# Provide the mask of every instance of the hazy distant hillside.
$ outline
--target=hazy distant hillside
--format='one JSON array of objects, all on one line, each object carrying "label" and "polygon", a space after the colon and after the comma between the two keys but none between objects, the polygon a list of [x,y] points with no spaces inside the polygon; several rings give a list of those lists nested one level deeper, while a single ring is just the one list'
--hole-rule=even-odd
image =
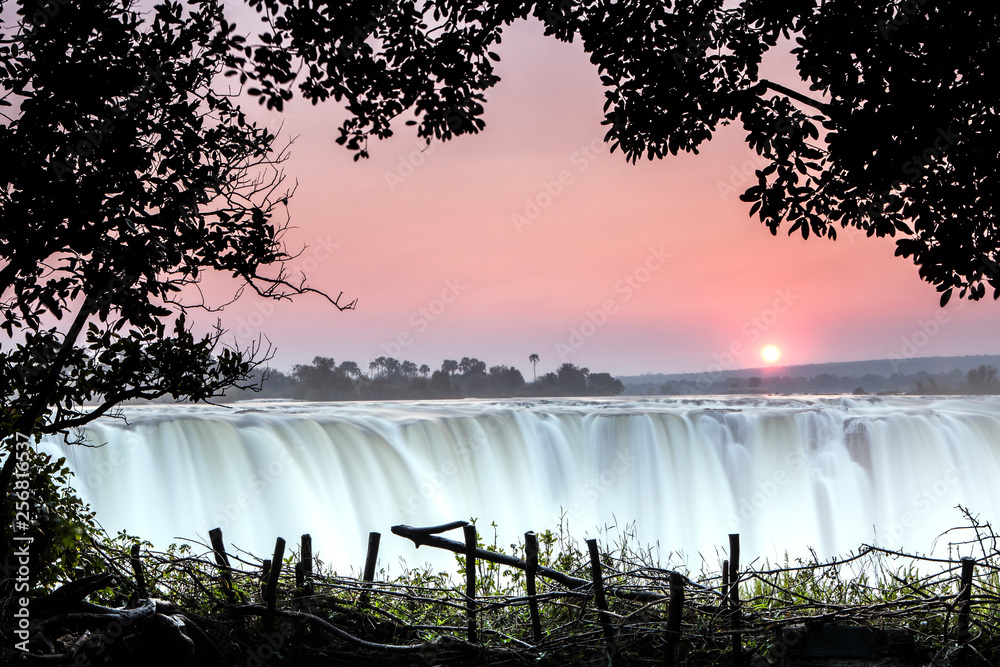
[{"label": "hazy distant hillside", "polygon": [[618,376],[625,386],[625,394],[702,393],[755,389],[763,391],[794,392],[798,391],[821,392],[849,392],[859,388],[869,392],[901,391],[912,392],[917,388],[917,382],[922,380],[925,390],[931,379],[942,391],[957,387],[968,371],[983,365],[1000,366],[1000,355],[970,355],[951,357],[922,357],[907,359],[891,359],[735,369],[720,369],[717,363],[698,373],[655,374],[651,373],[629,376]]}]

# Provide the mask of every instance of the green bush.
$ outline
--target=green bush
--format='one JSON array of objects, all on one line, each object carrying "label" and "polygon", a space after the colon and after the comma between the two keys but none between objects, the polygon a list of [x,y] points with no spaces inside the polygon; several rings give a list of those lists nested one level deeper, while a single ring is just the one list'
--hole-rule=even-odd
[{"label": "green bush", "polygon": [[[77,495],[70,482],[73,474],[65,464],[65,457],[54,460],[50,455],[29,449],[28,460],[29,519],[27,530],[19,530],[18,534],[30,537],[30,587],[45,589],[80,576],[93,573],[95,567],[87,554],[91,537],[102,533],[93,512]],[[11,527],[15,519],[13,502],[5,506],[4,526]]]}]

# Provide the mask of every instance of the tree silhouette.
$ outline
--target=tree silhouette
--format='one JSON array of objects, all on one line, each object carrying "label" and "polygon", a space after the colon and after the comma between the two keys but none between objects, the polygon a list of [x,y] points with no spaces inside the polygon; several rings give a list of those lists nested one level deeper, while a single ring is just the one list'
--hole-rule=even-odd
[{"label": "tree silhouette", "polygon": [[[371,377],[362,376],[355,362],[345,361],[337,365],[332,358],[320,357],[313,358],[312,363],[295,365],[287,375],[272,369],[257,369],[252,373],[256,379],[270,378],[261,394],[268,398],[291,398],[318,401],[335,401],[364,399],[379,400],[404,400],[475,397],[503,398],[525,396],[617,395],[625,391],[622,382],[607,373],[592,373],[587,369],[564,363],[558,373],[548,373],[530,386],[517,368],[500,365],[490,366],[488,373],[484,372],[485,363],[475,358],[464,358],[466,371],[453,380],[445,370],[436,371],[428,377],[431,368],[425,364],[418,367],[410,361],[398,362],[390,357],[380,357],[370,363]],[[241,394],[227,395],[226,399],[239,400]]]},{"label": "tree silhouette", "polygon": [[529,361],[533,366],[533,381],[537,379],[537,364],[540,360],[538,354],[533,353],[529,357]]},{"label": "tree silhouette", "polygon": [[587,390],[589,394],[604,395],[616,395],[624,392],[624,386],[622,382],[608,373],[591,373],[587,375]]},{"label": "tree silhouette", "polygon": [[560,390],[567,395],[572,395],[581,396],[587,394],[589,369],[585,368],[580,368],[568,362],[561,365],[556,373],[556,382]]},{"label": "tree silhouette", "polygon": [[515,368],[502,365],[490,367],[489,374],[492,381],[492,387],[494,394],[503,396],[510,395],[526,384],[520,371]]},{"label": "tree silhouette", "polygon": [[[483,129],[484,92],[498,82],[492,66],[504,27],[531,15],[543,22],[546,34],[563,41],[581,40],[605,87],[605,140],[631,161],[697,151],[722,126],[739,121],[749,146],[766,162],[741,197],[774,235],[783,224],[789,232],[836,238],[838,227],[859,229],[868,236],[896,236],[896,254],[913,260],[924,280],[936,286],[943,306],[956,288],[963,297],[980,300],[991,286],[994,300],[1000,296],[1000,229],[996,213],[1000,144],[996,106],[996,84],[990,66],[1000,49],[1000,5],[982,0],[959,3],[828,0],[722,2],[639,0],[623,4],[591,0],[507,3],[430,0],[421,12],[404,3],[373,3],[338,11],[289,0],[249,1],[269,19],[260,41],[234,60],[234,73],[255,82],[252,92],[265,104],[279,109],[296,87],[306,99],[343,101],[348,112],[337,139],[359,158],[368,156],[368,137],[390,137],[394,120],[412,110],[418,137],[444,140]],[[789,45],[802,83],[798,91],[762,78],[759,67],[766,52]]]},{"label": "tree silhouette", "polygon": [[[222,325],[205,335],[195,335],[185,316],[192,310],[213,311],[225,306],[204,301],[198,288],[204,276],[217,272],[235,278],[234,288],[277,300],[315,290],[288,279],[283,265],[291,256],[282,243],[290,191],[284,186],[279,166],[285,157],[271,133],[250,123],[229,95],[218,93],[212,85],[243,40],[224,18],[220,0],[160,4],[148,11],[118,0],[95,0],[85,3],[19,3],[17,10],[0,12],[0,105],[7,109],[0,117],[0,324],[5,339],[0,354],[0,437],[7,454],[0,477],[3,508],[2,541],[8,536],[14,442],[68,430],[108,413],[124,400],[167,396],[197,402],[250,383],[252,370],[269,356],[257,343],[244,350],[221,346]],[[353,307],[328,299],[336,309]]]},{"label": "tree silhouette", "polygon": [[391,357],[383,358],[384,370],[385,375],[391,378],[397,378],[403,376],[403,367],[400,361]]},{"label": "tree silhouette", "polygon": [[[0,440],[62,432],[107,413],[125,399],[165,397],[201,401],[247,383],[268,350],[223,348],[221,324],[207,335],[195,335],[185,316],[193,309],[216,311],[224,305],[202,302],[198,286],[213,271],[231,276],[242,289],[276,300],[315,291],[284,273],[289,252],[282,243],[289,195],[279,169],[285,155],[269,132],[250,123],[231,97],[212,88],[219,74],[231,74],[265,105],[279,111],[295,92],[316,103],[332,97],[348,110],[337,140],[358,158],[367,156],[369,137],[387,138],[401,115],[424,140],[444,140],[483,129],[484,93],[499,81],[493,69],[503,28],[532,15],[558,40],[580,39],[605,88],[606,141],[630,161],[696,151],[723,125],[740,122],[748,144],[766,162],[741,198],[770,230],[835,238],[840,227],[896,238],[896,254],[912,260],[946,303],[955,291],[967,299],[1000,298],[1000,225],[995,214],[1000,150],[993,63],[999,50],[1000,6],[981,0],[953,3],[746,0],[738,5],[694,0],[629,2],[491,3],[431,0],[417,10],[411,3],[306,3],[289,0],[246,0],[267,19],[255,43],[248,43],[225,18],[222,0],[159,3],[140,12],[122,0],[22,3],[0,15],[0,107],[0,150],[0,324],[7,343],[0,352]],[[802,91],[761,78],[759,66],[767,51],[792,43]],[[588,373],[575,367],[539,378],[580,388]],[[445,393],[459,364],[449,360],[430,382]],[[5,500],[15,458],[7,455],[0,477]]]},{"label": "tree silhouette", "polygon": [[486,374],[487,368],[486,363],[476,358],[463,357],[458,366],[458,370],[465,376],[482,374]]},{"label": "tree silhouette", "polygon": [[293,367],[290,389],[294,397],[307,400],[319,401],[353,399],[355,395],[353,384],[341,367],[337,367],[333,358],[315,357],[310,365],[297,365]]},{"label": "tree silhouette", "polygon": [[1000,392],[1000,383],[997,378],[998,371],[996,367],[991,365],[982,365],[974,369],[970,369],[967,373],[967,381],[966,392],[976,394],[994,394]]},{"label": "tree silhouette", "polygon": [[352,361],[343,361],[338,367],[338,371],[348,377],[359,378],[362,376],[362,371],[356,362]]}]

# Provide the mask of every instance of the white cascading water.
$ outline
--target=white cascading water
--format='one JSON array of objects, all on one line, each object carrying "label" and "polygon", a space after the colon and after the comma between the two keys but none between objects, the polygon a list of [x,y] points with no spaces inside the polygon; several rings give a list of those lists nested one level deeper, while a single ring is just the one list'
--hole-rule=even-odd
[{"label": "white cascading water", "polygon": [[[362,564],[369,530],[383,532],[381,561],[449,567],[453,556],[427,548],[415,552],[411,543],[388,533],[392,524],[433,525],[476,516],[482,536],[492,542],[491,521],[497,524],[501,545],[509,545],[527,530],[556,529],[564,514],[575,537],[596,536],[604,526],[633,524],[637,538],[663,559],[680,550],[696,568],[700,553],[713,562],[728,533],[741,533],[743,561],[801,556],[812,546],[823,558],[855,549],[865,542],[927,553],[938,533],[964,522],[955,505],[964,505],[988,520],[1000,520],[1000,496],[993,491],[1000,476],[1000,398],[848,397],[812,398],[713,398],[585,399],[346,403],[248,402],[229,407],[178,405],[127,407],[122,420],[101,419],[86,427],[85,439],[99,448],[68,447],[55,438],[43,442],[44,451],[67,457],[79,492],[111,533],[123,529],[163,547],[180,537],[206,540],[209,528],[221,526],[227,542],[265,558],[279,535],[296,545],[300,534],[309,532],[322,560],[342,570]],[[618,535],[613,529],[601,535],[603,543]]]}]

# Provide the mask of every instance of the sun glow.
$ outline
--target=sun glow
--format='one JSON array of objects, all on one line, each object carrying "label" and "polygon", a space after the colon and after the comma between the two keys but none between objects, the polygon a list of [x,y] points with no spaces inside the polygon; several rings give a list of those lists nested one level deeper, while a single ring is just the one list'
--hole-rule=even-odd
[{"label": "sun glow", "polygon": [[774,345],[767,345],[761,349],[761,356],[764,361],[768,363],[773,363],[779,361],[781,354],[780,349]]}]

